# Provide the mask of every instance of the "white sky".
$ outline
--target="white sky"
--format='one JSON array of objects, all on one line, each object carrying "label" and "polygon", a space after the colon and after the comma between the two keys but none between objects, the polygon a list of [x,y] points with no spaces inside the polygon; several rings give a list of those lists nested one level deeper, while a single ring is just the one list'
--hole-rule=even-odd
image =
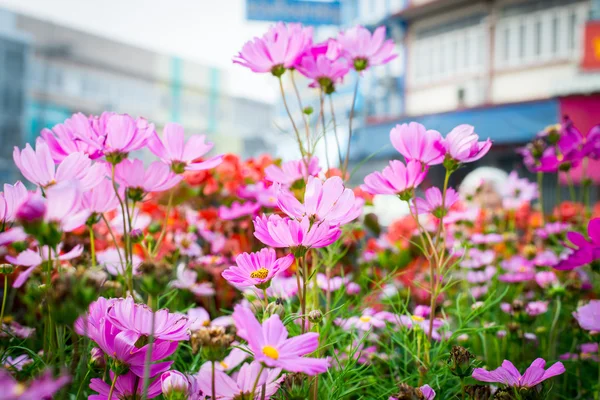
[{"label": "white sky", "polygon": [[277,94],[274,80],[268,75],[259,76],[240,66],[231,64],[231,60],[245,42],[255,36],[262,35],[271,23],[251,21],[245,20],[245,0],[0,0],[0,6],[5,8],[116,40],[163,53],[179,56],[206,64],[223,68],[229,73],[232,94],[267,101],[273,101]]}]

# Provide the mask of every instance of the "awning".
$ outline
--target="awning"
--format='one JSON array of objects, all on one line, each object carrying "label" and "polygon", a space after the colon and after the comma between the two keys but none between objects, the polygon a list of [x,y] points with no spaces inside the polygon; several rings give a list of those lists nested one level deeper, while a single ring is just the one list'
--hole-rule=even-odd
[{"label": "awning", "polygon": [[456,126],[462,124],[471,124],[482,139],[490,138],[497,144],[521,144],[530,140],[539,131],[551,124],[559,122],[560,110],[558,99],[480,107],[450,112],[410,117],[378,123],[368,123],[364,126],[354,135],[352,143],[351,159],[357,161],[370,156],[377,158],[389,158],[398,154],[390,144],[389,137],[390,130],[396,125],[413,121],[421,123],[428,129],[438,130],[444,136]]}]

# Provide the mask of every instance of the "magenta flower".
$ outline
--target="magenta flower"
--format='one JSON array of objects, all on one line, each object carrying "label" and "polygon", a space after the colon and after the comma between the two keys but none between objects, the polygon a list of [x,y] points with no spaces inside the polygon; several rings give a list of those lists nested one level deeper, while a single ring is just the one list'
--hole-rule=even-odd
[{"label": "magenta flower", "polygon": [[[235,379],[231,378],[221,370],[215,370],[215,396],[220,400],[248,399],[257,400],[262,398],[268,399],[275,394],[278,390],[283,377],[279,378],[281,372],[281,368],[267,369],[263,370],[261,364],[255,361],[250,364],[246,363],[242,366]],[[197,376],[197,384],[202,393],[212,393],[212,368],[210,363],[205,363],[201,368]],[[262,390],[266,383],[266,390],[263,397]],[[254,389],[254,396],[251,395]]]},{"label": "magenta flower", "polygon": [[191,386],[190,382],[187,376],[178,371],[172,370],[174,371],[168,371],[163,373],[160,378],[161,388],[163,394],[166,398],[170,398],[170,396],[178,396],[179,393],[184,396],[188,396]]},{"label": "magenta flower", "polygon": [[304,27],[300,24],[285,24],[281,22],[270,28],[268,32],[260,38],[256,37],[251,41],[246,42],[241,50],[236,57],[232,61],[250,69],[254,72],[261,73],[270,72],[275,76],[279,77],[289,68],[295,67],[299,59],[306,51],[312,43],[312,28],[308,27]]},{"label": "magenta flower", "polygon": [[[425,191],[425,199],[419,198],[415,198],[414,203],[414,208],[417,214],[423,214],[430,213],[438,218],[442,218],[446,215],[449,208],[451,208],[454,203],[459,200],[459,194],[452,188],[448,188],[444,200],[440,188],[432,187]],[[442,202],[444,202],[444,206],[442,208]]]},{"label": "magenta flower", "polygon": [[390,39],[385,41],[386,33],[386,26],[379,26],[372,34],[369,30],[361,26],[356,26],[344,32],[339,33],[338,40],[342,47],[344,57],[348,59],[351,67],[360,72],[374,66],[386,64],[398,56],[394,52],[394,42]]},{"label": "magenta flower", "polygon": [[234,220],[246,216],[253,216],[260,208],[260,204],[249,201],[244,203],[234,201],[230,207],[220,206],[218,211],[219,213],[219,218],[226,220]]},{"label": "magenta flower", "polygon": [[93,121],[93,117],[87,117],[81,113],[75,113],[62,124],[55,125],[52,129],[43,129],[40,134],[47,144],[55,162],[59,163],[72,153],[82,153],[87,155],[92,159],[97,159],[103,155],[97,145],[90,145],[88,141],[81,140],[78,135],[88,137],[95,143],[104,143],[104,138],[103,134],[94,130]]},{"label": "magenta flower", "polygon": [[11,369],[21,371],[23,368],[25,366],[32,363],[34,361],[26,354],[22,354],[16,357],[6,356],[2,361],[2,363],[5,368],[9,370]]},{"label": "magenta flower", "polygon": [[27,386],[15,380],[9,372],[5,370],[0,370],[0,386],[2,389],[2,400],[22,400],[45,399],[50,399],[63,387],[70,381],[70,377],[66,376],[61,376],[55,379],[50,371],[45,372],[42,376],[29,382]]},{"label": "magenta flower", "polygon": [[[112,394],[112,399],[109,399],[110,389],[110,385],[99,378],[95,378],[91,379],[89,387],[97,393],[88,397],[88,400],[109,400],[142,398],[143,392],[143,380],[131,372],[127,372],[126,374],[120,375],[117,378],[113,393]],[[161,379],[157,378],[149,384],[147,398],[151,399],[157,397],[162,394],[161,383]],[[110,372],[111,382],[114,378],[114,372]]]},{"label": "magenta flower", "polygon": [[562,363],[558,362],[554,364],[549,368],[545,370],[546,361],[541,358],[539,358],[532,362],[523,375],[521,375],[514,365],[509,360],[504,360],[502,366],[492,371],[487,371],[481,368],[476,368],[473,372],[472,377],[477,380],[485,382],[496,383],[500,383],[511,387],[522,388],[531,388],[550,378],[564,373],[565,369]]},{"label": "magenta flower", "polygon": [[308,178],[308,176],[316,176],[320,170],[318,157],[311,157],[307,164],[304,160],[297,160],[285,162],[279,166],[272,164],[265,168],[265,179],[270,182],[279,183],[286,186],[290,186],[295,182],[299,180],[303,180]]},{"label": "magenta flower", "polygon": [[587,229],[588,230],[589,242],[580,232],[571,231],[567,233],[567,237],[572,244],[576,246],[568,256],[566,259],[560,261],[554,268],[558,270],[571,270],[592,262],[600,258],[600,218],[596,218],[589,221]]},{"label": "magenta flower", "polygon": [[223,277],[234,286],[244,287],[255,286],[260,288],[264,288],[268,287],[272,278],[279,273],[288,269],[294,261],[294,256],[291,254],[278,259],[275,250],[271,248],[263,248],[261,251],[253,253],[242,253],[236,257],[236,266],[232,266],[221,273]]},{"label": "magenta flower", "polygon": [[157,161],[152,163],[147,169],[144,169],[144,165],[142,161],[138,159],[131,160],[125,159],[115,167],[115,180],[121,185],[127,188],[130,196],[137,197],[143,196],[145,193],[165,191],[172,188],[179,183],[182,179],[181,175],[175,174],[167,165]]},{"label": "magenta flower", "polygon": [[506,272],[498,277],[499,281],[510,283],[515,283],[529,281],[535,279],[535,268],[533,262],[521,256],[513,256],[512,258],[502,261],[501,266]]},{"label": "magenta flower", "polygon": [[444,149],[446,154],[446,158],[458,163],[466,163],[475,161],[480,159],[488,152],[491,147],[492,143],[490,139],[480,142],[479,137],[474,131],[474,126],[464,124],[456,127],[437,145],[439,149]]},{"label": "magenta flower", "polygon": [[324,221],[332,225],[345,224],[357,218],[360,214],[362,210],[355,206],[356,202],[354,192],[350,189],[344,187],[343,181],[339,176],[328,178],[324,183],[321,179],[309,176],[304,196],[304,204],[302,204],[289,192],[285,190],[281,190],[278,195],[278,204],[279,208],[292,218],[299,220],[306,218],[312,221],[320,222]]},{"label": "magenta flower", "polygon": [[[112,303],[107,312],[107,318],[115,327],[124,331],[132,332],[140,336],[150,336],[152,329],[151,324],[153,311],[144,304],[136,304],[131,296],[124,299],[119,299]],[[154,312],[154,336],[157,340],[172,341],[184,341],[190,339],[187,332],[188,324],[188,320],[186,316],[179,314],[170,313],[168,309],[161,309]]]},{"label": "magenta flower", "polygon": [[208,296],[212,296],[216,293],[211,282],[205,282],[197,283],[198,272],[188,269],[187,269],[184,263],[180,263],[177,269],[177,275],[176,279],[170,283],[171,286],[189,291],[198,297]]},{"label": "magenta flower", "polygon": [[219,165],[222,161],[222,156],[217,156],[204,161],[197,161],[212,149],[214,143],[205,143],[206,136],[202,135],[193,135],[186,144],[184,130],[181,125],[174,123],[167,123],[163,130],[162,141],[154,131],[150,137],[147,144],[149,149],[166,164],[170,165],[172,171],[179,174],[185,171],[199,171],[213,168]]},{"label": "magenta flower", "polygon": [[327,94],[332,94],[335,90],[335,85],[342,80],[349,70],[348,63],[339,59],[339,53],[340,45],[334,40],[330,40],[321,44],[313,46],[307,54],[301,57],[301,61],[297,66],[298,71],[306,77],[312,80],[310,87],[319,87]]},{"label": "magenta flower", "polygon": [[353,316],[345,320],[336,321],[336,323],[345,329],[349,329],[352,328],[364,331],[368,331],[377,328],[383,328],[386,326],[386,322],[394,322],[398,321],[396,316],[386,311],[377,312],[371,308],[366,308],[360,316]]},{"label": "magenta flower", "polygon": [[18,181],[14,186],[9,184],[4,184],[4,192],[0,193],[0,221],[4,224],[12,223],[15,219],[15,215],[17,211],[22,204],[28,197],[28,192],[22,182]]},{"label": "magenta flower", "polygon": [[427,174],[427,168],[424,169],[421,163],[417,161],[409,161],[405,166],[401,161],[395,160],[391,160],[388,166],[384,168],[382,172],[377,171],[366,176],[362,185],[362,189],[372,194],[388,194],[397,195],[407,199],[411,198],[413,194],[413,190],[424,180]]},{"label": "magenta flower", "polygon": [[56,168],[48,146],[43,139],[38,138],[36,142],[35,152],[29,144],[21,151],[16,147],[14,148],[13,155],[14,162],[26,179],[35,184],[44,188],[62,182],[73,180],[77,180],[82,191],[88,190],[94,187],[105,174],[105,170],[102,164],[93,164],[90,158],[86,155],[82,153],[73,153],[64,158]]},{"label": "magenta flower", "polygon": [[337,240],[341,234],[341,230],[339,227],[330,225],[327,223],[316,223],[312,224],[308,218],[305,218],[300,221],[287,218],[283,218],[278,215],[271,215],[267,217],[263,215],[253,219],[255,229],[254,236],[266,245],[277,248],[289,247],[293,251],[305,251],[309,248],[319,248],[328,246]]},{"label": "magenta flower", "polygon": [[438,131],[432,130],[428,130],[421,124],[414,122],[407,124],[398,125],[390,131],[390,139],[392,144],[397,151],[405,157],[406,161],[416,160],[428,166],[440,164],[444,161],[445,150],[438,145],[442,142],[442,136]]},{"label": "magenta flower", "polygon": [[325,372],[328,368],[329,362],[325,359],[302,357],[315,351],[319,345],[318,340],[319,334],[312,332],[307,333],[288,339],[288,332],[277,314],[273,315],[261,325],[254,316],[251,310],[240,305],[235,305],[233,317],[237,331],[237,335],[246,340],[255,360],[272,368],[279,368],[292,372],[302,372],[308,375],[314,375]]},{"label": "magenta flower", "polygon": [[544,301],[532,301],[534,302],[529,302],[525,307],[525,311],[528,315],[533,317],[546,313],[548,310],[548,302]]},{"label": "magenta flower", "polygon": [[472,270],[467,272],[466,276],[466,280],[470,283],[483,283],[488,282],[495,276],[497,269],[493,266],[488,266],[483,270]]},{"label": "magenta flower", "polygon": [[120,206],[112,182],[108,179],[101,179],[100,183],[92,189],[82,194],[82,206],[92,213],[99,214],[103,214],[114,210]]},{"label": "magenta flower", "polygon": [[555,273],[551,271],[540,271],[542,272],[537,272],[535,276],[535,280],[538,285],[543,288],[546,288],[557,283],[558,283],[558,279]]},{"label": "magenta flower", "polygon": [[578,322],[581,328],[590,331],[600,331],[600,300],[591,300],[588,304],[580,307],[572,314]]},{"label": "magenta flower", "polygon": [[74,324],[74,331],[81,336],[94,337],[99,337],[103,331],[103,323],[107,313],[108,309],[116,299],[112,298],[108,299],[100,296],[97,300],[92,302],[88,307],[88,312],[84,315],[79,317]]}]

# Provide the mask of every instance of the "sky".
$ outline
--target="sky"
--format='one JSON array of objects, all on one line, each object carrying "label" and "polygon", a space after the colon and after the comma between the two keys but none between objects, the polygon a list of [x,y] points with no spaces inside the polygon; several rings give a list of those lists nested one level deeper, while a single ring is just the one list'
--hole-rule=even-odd
[{"label": "sky", "polygon": [[271,24],[267,22],[247,21],[245,17],[245,0],[30,0],[0,0],[0,6],[15,11],[102,36],[159,52],[178,56],[205,64],[224,68],[230,76],[230,91],[235,95],[272,102],[277,96],[275,82],[268,76],[259,76],[240,66],[232,64],[231,59],[241,48],[245,42],[255,36],[262,35]]}]

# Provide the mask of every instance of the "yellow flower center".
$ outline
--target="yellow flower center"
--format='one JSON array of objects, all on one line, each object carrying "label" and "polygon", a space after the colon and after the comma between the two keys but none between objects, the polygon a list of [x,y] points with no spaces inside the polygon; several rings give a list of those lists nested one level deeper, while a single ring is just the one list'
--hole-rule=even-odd
[{"label": "yellow flower center", "polygon": [[252,278],[265,279],[268,275],[269,271],[265,268],[264,267],[254,271],[250,274],[251,279]]},{"label": "yellow flower center", "polygon": [[188,249],[191,245],[191,241],[188,239],[186,238],[181,241],[181,245],[184,249]]},{"label": "yellow flower center", "polygon": [[205,321],[204,320],[202,324],[204,327],[208,327],[210,324],[210,320],[206,320]]},{"label": "yellow flower center", "polygon": [[15,395],[19,396],[26,392],[26,386],[21,383],[18,383],[14,386],[13,395]]},{"label": "yellow flower center", "polygon": [[221,361],[220,364],[224,369],[227,369],[228,368],[228,364],[223,361]]},{"label": "yellow flower center", "polygon": [[421,322],[425,320],[423,317],[417,315],[413,315],[412,317],[411,315],[411,319],[414,321]]},{"label": "yellow flower center", "polygon": [[521,266],[518,271],[522,273],[523,273],[527,272],[527,268],[525,266]]},{"label": "yellow flower center", "polygon": [[274,347],[267,345],[262,348],[262,350],[263,354],[268,357],[274,360],[277,360],[279,357],[279,352]]},{"label": "yellow flower center", "polygon": [[367,323],[371,320],[371,316],[368,316],[364,315],[359,318],[361,322],[366,323]]}]

